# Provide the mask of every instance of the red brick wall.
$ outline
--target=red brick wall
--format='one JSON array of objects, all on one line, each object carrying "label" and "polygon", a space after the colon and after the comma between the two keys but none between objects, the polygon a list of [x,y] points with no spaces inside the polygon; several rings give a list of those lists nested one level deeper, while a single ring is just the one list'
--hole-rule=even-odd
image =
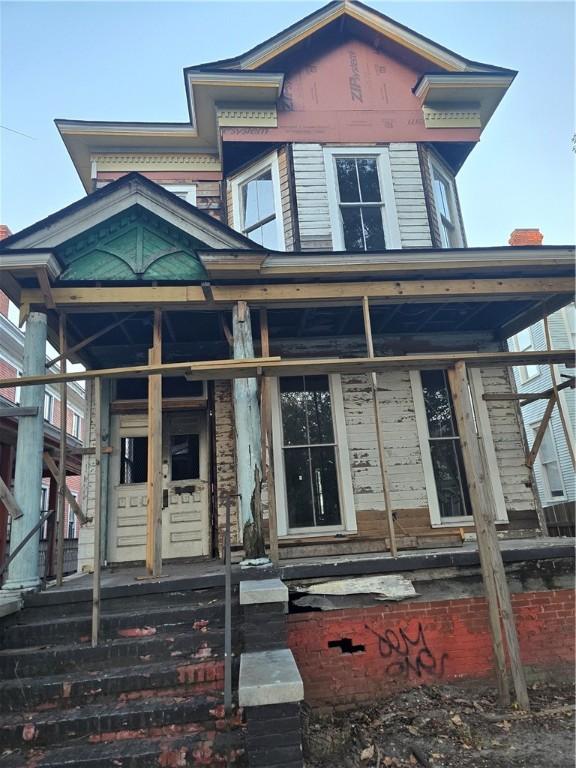
[{"label": "red brick wall", "polygon": [[0,291],[0,312],[4,317],[8,317],[9,304],[9,300],[7,295],[2,291]]},{"label": "red brick wall", "polygon": [[[306,702],[315,705],[334,705],[365,701],[408,687],[452,680],[479,679],[491,676],[493,667],[491,641],[485,598],[474,598],[431,602],[410,602],[366,608],[324,612],[297,613],[289,616],[289,643],[304,681]],[[516,594],[512,596],[523,662],[528,668],[552,670],[572,668],[574,656],[574,589]],[[329,647],[327,643],[349,638],[353,646],[365,646],[363,651],[343,653],[341,647]]]},{"label": "red brick wall", "polygon": [[[12,378],[17,376],[17,372],[16,368],[6,361],[0,358],[0,378]],[[14,387],[2,389],[2,396],[10,401],[14,402],[16,393]]]}]

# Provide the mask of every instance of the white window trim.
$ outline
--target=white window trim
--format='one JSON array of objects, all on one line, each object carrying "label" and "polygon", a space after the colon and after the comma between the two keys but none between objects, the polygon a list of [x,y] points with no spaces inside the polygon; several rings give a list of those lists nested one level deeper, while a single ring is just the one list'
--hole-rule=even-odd
[{"label": "white window trim", "polygon": [[[460,525],[470,525],[474,523],[473,515],[445,518],[441,518],[436,484],[429,442],[429,433],[421,379],[419,370],[410,370],[410,377],[420,449],[431,523],[432,528],[452,527]],[[470,368],[470,386],[477,422],[478,431],[484,447],[487,467],[490,479],[492,495],[495,503],[497,523],[509,523],[506,507],[486,403],[482,398],[484,392],[481,377],[481,371]]]},{"label": "white window trim", "polygon": [[283,220],[278,157],[277,152],[272,152],[261,159],[230,180],[233,204],[232,206],[233,228],[238,232],[244,235],[241,215],[242,205],[240,193],[240,187],[269,168],[271,172],[274,197],[275,219],[277,227],[278,250],[285,250],[284,224]]},{"label": "white window trim", "polygon": [[[563,496],[553,496],[544,464],[541,459],[541,445],[536,458],[540,472],[542,490],[546,492],[545,497],[540,501],[548,504],[552,504],[568,500],[562,467],[556,444],[555,436],[552,429],[552,422],[549,421],[546,431],[550,430],[551,439],[562,487]],[[529,424],[532,434],[530,444],[532,447],[536,435],[541,424],[541,420],[537,420]]]},{"label": "white window trim", "polygon": [[335,164],[335,159],[340,156],[357,157],[375,157],[377,162],[382,204],[384,234],[386,250],[401,249],[402,245],[396,207],[392,175],[388,147],[325,147],[323,151],[327,183],[329,210],[332,227],[333,245],[333,250],[345,250],[344,234],[338,194],[338,186]]},{"label": "white window trim", "polygon": [[196,205],[197,195],[197,184],[163,184],[162,186],[169,191],[180,196],[184,193],[186,193],[185,201],[192,205]]},{"label": "white window trim", "polygon": [[443,228],[442,218],[438,206],[434,189],[434,174],[437,173],[447,182],[451,199],[449,202],[454,220],[456,243],[453,247],[457,248],[461,248],[465,247],[465,242],[462,222],[460,218],[458,204],[457,192],[455,180],[451,172],[435,157],[429,152],[428,160],[431,178],[432,198],[436,220],[439,228]]},{"label": "white window trim", "polygon": [[306,537],[323,536],[336,532],[356,533],[357,529],[345,418],[341,378],[339,374],[328,374],[329,381],[336,452],[339,499],[340,503],[342,522],[340,526],[320,526],[312,528],[288,529],[288,517],[282,434],[279,379],[275,378],[275,385],[271,387],[273,444],[275,485],[278,533],[279,537],[298,536]]},{"label": "white window trim", "polygon": [[[521,385],[523,385],[535,379],[541,375],[542,371],[539,365],[534,363],[529,365],[520,365],[516,366],[518,379]],[[530,347],[522,349],[519,342],[519,332],[511,337],[511,343],[513,350],[518,352],[529,351],[535,351],[534,335],[531,327],[528,327],[522,330],[528,331],[530,339]],[[532,367],[536,368],[536,372],[528,375],[528,369]]]}]

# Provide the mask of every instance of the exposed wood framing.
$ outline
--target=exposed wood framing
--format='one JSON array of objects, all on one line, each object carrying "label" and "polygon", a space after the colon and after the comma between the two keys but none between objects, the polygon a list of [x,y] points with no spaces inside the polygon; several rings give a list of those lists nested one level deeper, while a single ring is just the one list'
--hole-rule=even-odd
[{"label": "exposed wood framing", "polygon": [[[483,395],[483,399],[487,401],[499,401],[503,400],[520,401],[520,405],[522,406],[540,399],[547,399],[554,394],[554,387],[552,387],[540,393],[492,393]],[[556,386],[556,390],[560,391],[567,388],[575,388],[576,384],[576,380],[573,376],[568,380]]]},{"label": "exposed wood framing", "polygon": [[17,502],[12,493],[1,476],[0,477],[0,500],[12,518],[14,520],[23,516],[23,512]]},{"label": "exposed wood framing", "polygon": [[227,342],[230,348],[234,347],[233,346],[233,336],[225,317],[223,313],[219,313],[219,320],[220,326]]},{"label": "exposed wood framing", "polygon": [[533,467],[537,455],[541,444],[549,424],[556,400],[556,394],[553,392],[550,397],[541,421],[531,449],[526,460],[526,464],[529,468]]},{"label": "exposed wood framing", "polygon": [[[148,464],[147,487],[147,535],[146,564],[148,573],[154,576],[160,576],[162,569],[162,438],[162,379],[161,375],[156,374],[149,377],[148,414]],[[149,361],[151,365],[160,365],[162,353],[162,312],[157,309],[154,314],[152,346],[149,353]]]},{"label": "exposed wood framing", "polygon": [[156,374],[167,376],[186,376],[194,380],[204,380],[246,378],[256,375],[261,368],[263,375],[275,377],[304,374],[309,375],[320,373],[368,373],[374,370],[399,369],[418,369],[449,368],[461,359],[470,366],[493,367],[522,365],[551,362],[562,363],[571,363],[576,353],[574,350],[556,350],[548,352],[483,352],[429,353],[369,358],[309,358],[283,360],[279,357],[185,362],[91,370],[73,373],[0,379],[0,389],[37,384],[53,384],[65,381],[91,380],[100,376],[110,378],[143,377]]},{"label": "exposed wood framing", "polygon": [[[67,349],[65,354],[69,357],[79,351],[92,342],[114,329],[122,325],[128,320],[134,317],[135,313],[130,313],[123,316],[114,322],[107,325],[95,333]],[[46,369],[50,368],[64,358],[64,354],[61,350],[61,354],[50,360],[46,364]]]},{"label": "exposed wood framing", "polygon": [[49,309],[55,309],[55,303],[48,274],[44,268],[37,268],[36,274],[40,290],[44,298],[45,306]]},{"label": "exposed wood framing", "polygon": [[[372,299],[382,300],[414,299],[421,301],[446,297],[456,298],[489,297],[491,301],[533,296],[546,296],[561,294],[572,297],[574,289],[572,277],[533,277],[529,278],[430,279],[426,280],[389,280],[345,282],[227,285],[211,286],[214,302],[231,308],[239,301],[254,303],[286,305],[308,302],[312,306],[319,301],[337,301],[341,303],[358,303],[365,295]],[[52,299],[57,306],[66,309],[78,307],[86,311],[92,308],[124,305],[126,309],[141,309],[147,307],[179,306],[183,309],[194,309],[201,305],[206,306],[207,302],[202,285],[174,286],[108,287],[60,287],[51,289]],[[22,290],[22,302],[26,304],[45,305],[45,298],[41,290]],[[307,272],[303,264],[298,271]]]},{"label": "exposed wood framing", "polygon": [[[272,383],[267,377],[261,377],[261,423],[262,445],[262,459],[264,478],[267,486],[269,530],[269,544],[270,558],[275,565],[279,562],[279,553],[277,524],[276,503],[272,449],[271,410],[271,393],[270,388]],[[268,357],[270,353],[269,332],[267,309],[261,309],[260,315],[261,353],[263,357]]]},{"label": "exposed wood framing", "polygon": [[[64,492],[67,500],[82,526],[91,520],[85,516],[81,508],[71,492],[65,483]],[[50,453],[46,452],[43,455],[43,460],[45,465],[54,479],[58,482],[59,476],[59,470]]]},{"label": "exposed wood framing", "polygon": [[[559,390],[556,377],[556,371],[553,363],[549,362],[549,367],[552,384],[556,404],[564,433],[566,443],[571,460],[574,469],[576,469],[576,459],[571,432],[561,399],[559,395]],[[545,314],[543,318],[547,351],[552,351],[552,345],[548,318]],[[574,357],[571,363],[573,366]]]},{"label": "exposed wood framing", "polygon": [[101,549],[102,509],[101,467],[102,463],[101,406],[101,378],[96,378],[94,382],[94,412],[95,428],[94,432],[95,446],[95,462],[94,485],[95,492],[94,507],[94,563],[92,605],[92,627],[91,640],[93,648],[98,644],[100,623],[101,571],[102,554]]},{"label": "exposed wood framing", "polygon": [[[67,383],[63,382],[60,386],[60,434],[58,476],[58,500],[57,533],[56,576],[56,582],[58,586],[62,585],[63,580],[66,497],[65,493],[66,485],[67,416]],[[59,351],[61,356],[60,369],[65,375],[67,366],[66,317],[62,312],[59,317]]]},{"label": "exposed wood framing", "polygon": [[[390,542],[390,550],[393,557],[397,557],[397,550],[390,490],[390,484],[387,469],[384,445],[378,400],[378,394],[377,375],[375,371],[370,372],[375,427],[377,438],[379,460],[383,491],[387,517]],[[369,358],[375,359],[371,325],[369,299],[365,295],[362,302],[366,341]]]},{"label": "exposed wood framing", "polygon": [[503,699],[507,698],[507,685],[505,677],[505,656],[502,638],[501,623],[504,629],[516,699],[520,708],[529,709],[529,703],[525,677],[520,656],[518,639],[509,591],[495,525],[496,510],[485,468],[485,463],[477,433],[466,367],[460,360],[448,373],[449,380],[457,422],[477,536],[482,573],[487,595],[494,653],[497,667],[499,692]]}]

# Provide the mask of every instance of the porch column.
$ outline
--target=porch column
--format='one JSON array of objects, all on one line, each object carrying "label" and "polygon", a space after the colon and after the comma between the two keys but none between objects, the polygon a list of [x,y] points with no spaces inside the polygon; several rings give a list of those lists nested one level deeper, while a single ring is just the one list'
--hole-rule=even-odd
[{"label": "porch column", "polygon": [[[262,515],[260,494],[262,477],[261,428],[257,382],[255,378],[235,379],[233,384],[236,451],[236,465],[241,529],[246,558],[265,557],[265,550],[262,527]],[[233,307],[233,343],[234,359],[254,358],[254,349],[249,308],[245,302],[241,301]]]},{"label": "porch column", "polygon": [[[19,417],[18,426],[14,487],[14,496],[23,512],[22,517],[12,521],[10,548],[12,552],[29,532],[39,521],[43,464],[44,414],[44,400],[45,386],[41,384],[22,387],[21,402],[22,407],[32,407],[38,409],[36,416]],[[46,314],[33,311],[27,318],[24,345],[23,376],[45,375],[47,324]],[[3,587],[4,591],[36,588],[40,583],[39,570],[39,550],[40,530],[38,530],[9,566],[7,579]]]}]

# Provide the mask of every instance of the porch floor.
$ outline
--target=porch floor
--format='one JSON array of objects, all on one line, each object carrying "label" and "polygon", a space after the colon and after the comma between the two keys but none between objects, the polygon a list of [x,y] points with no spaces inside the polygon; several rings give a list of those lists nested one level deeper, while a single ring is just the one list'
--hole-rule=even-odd
[{"label": "porch floor", "polygon": [[[278,569],[271,565],[254,568],[243,568],[239,565],[232,565],[232,577],[235,584],[246,578],[268,578],[275,574],[286,581],[300,579],[346,577],[358,575],[412,571],[432,568],[467,567],[480,565],[476,542],[470,542],[457,547],[432,550],[405,550],[394,560],[389,553],[342,555],[281,560]],[[225,573],[224,564],[219,560],[196,560],[188,562],[164,563],[162,578],[147,577],[145,566],[121,566],[102,570],[101,597],[125,597],[178,590],[200,589],[224,585]],[[504,563],[544,559],[574,557],[575,538],[539,537],[500,541]],[[49,586],[45,591],[27,595],[26,604],[53,604],[91,600],[92,574],[68,576],[62,586]]]}]

